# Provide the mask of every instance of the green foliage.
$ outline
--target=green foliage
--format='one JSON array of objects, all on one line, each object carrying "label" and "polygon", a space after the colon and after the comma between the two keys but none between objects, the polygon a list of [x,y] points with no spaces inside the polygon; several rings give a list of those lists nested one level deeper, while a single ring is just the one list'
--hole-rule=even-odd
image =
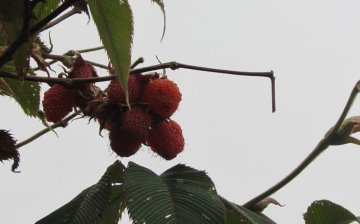
[{"label": "green foliage", "polygon": [[236,206],[241,212],[242,216],[241,216],[237,213],[236,213],[231,209],[227,209],[226,212],[226,224],[272,224],[276,223],[264,215],[260,213],[255,213],[247,209],[240,206]]},{"label": "green foliage", "polygon": [[114,184],[111,189],[111,193],[110,200],[108,206],[108,207],[97,224],[117,224],[121,218],[123,212],[126,207],[124,192],[122,184],[123,182],[123,176],[125,168],[119,161],[116,161],[112,173],[113,182]]},{"label": "green foliage", "polygon": [[360,220],[353,214],[351,212],[339,205],[327,200],[318,200],[320,201],[315,201],[308,207],[307,211],[304,215],[304,219],[306,224],[346,224],[350,223],[355,222],[359,223]]},{"label": "green foliage", "polygon": [[155,2],[161,9],[163,14],[164,20],[164,24],[163,29],[162,40],[165,34],[166,26],[166,18],[165,7],[163,1],[164,0],[152,0],[152,2]]},{"label": "green foliage", "polygon": [[60,2],[60,0],[45,0],[47,1],[42,1],[38,3],[37,4],[34,8],[33,11],[37,22],[41,20],[48,15],[55,9],[56,9]]},{"label": "green foliage", "polygon": [[[7,45],[11,45],[23,30],[23,12],[24,8],[23,1],[16,0],[12,1],[5,0],[0,2],[0,16],[2,27],[2,31],[5,35]],[[16,67],[16,72],[20,75],[26,74],[29,67],[29,61],[30,49],[31,45],[29,41],[28,43],[21,44],[17,49],[12,56],[12,58]]]},{"label": "green foliage", "polygon": [[[29,116],[34,117],[38,116],[38,113],[40,101],[40,87],[39,83],[35,82],[23,81],[14,79],[6,78],[0,78],[0,95],[6,95],[11,97],[15,99],[19,104],[23,110],[25,114]],[[13,72],[15,68],[9,63],[4,66],[0,68],[0,72],[1,71]]]},{"label": "green foliage", "polygon": [[105,48],[116,73],[118,79],[126,93],[127,91],[127,82],[131,60],[131,49],[133,33],[133,21],[131,8],[127,0],[120,1],[116,0],[109,0],[105,1],[101,0],[89,0],[88,2],[91,14],[98,30],[98,32]]},{"label": "green foliage", "polygon": [[112,193],[111,188],[113,180],[113,175],[116,176],[116,172],[121,171],[122,164],[117,161],[109,167],[105,173],[101,178],[98,183],[88,188],[83,191],[71,201],[47,216],[35,223],[38,224],[57,224],[64,223],[81,224],[85,224],[94,223],[100,219],[107,208]]},{"label": "green foliage", "polygon": [[131,217],[136,223],[159,224],[182,223],[195,223],[200,224],[204,223],[208,224],[212,223],[216,224],[220,223],[224,223],[224,207],[217,194],[213,183],[204,171],[199,171],[184,165],[178,165],[171,168],[159,176],[148,169],[130,162],[125,174],[124,179],[124,186],[127,202],[128,209]]}]

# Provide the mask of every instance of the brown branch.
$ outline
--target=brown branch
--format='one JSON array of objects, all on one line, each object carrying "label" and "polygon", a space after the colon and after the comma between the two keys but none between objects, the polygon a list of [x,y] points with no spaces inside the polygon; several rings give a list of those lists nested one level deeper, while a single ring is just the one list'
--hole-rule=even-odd
[{"label": "brown branch", "polygon": [[358,81],[354,87],[342,112],[339,118],[334,126],[328,134],[324,137],[307,157],[289,174],[284,178],[264,192],[247,202],[242,206],[251,210],[252,210],[254,206],[259,202],[268,197],[279,190],[290,182],[296,177],[313,161],[324,151],[330,146],[331,142],[336,135],[341,125],[344,121],[351,108],[352,104],[360,90],[360,81]]},{"label": "brown branch", "polygon": [[37,133],[25,140],[21,142],[16,145],[17,149],[31,142],[40,137],[48,132],[53,130],[59,127],[61,127],[65,128],[68,124],[69,121],[74,118],[79,114],[76,113],[74,113],[72,114],[60,121],[44,129]]},{"label": "brown branch", "polygon": [[47,24],[59,15],[64,11],[70,7],[73,3],[77,1],[78,0],[67,0],[47,16],[32,27],[30,28],[29,32],[21,32],[18,36],[13,42],[0,57],[0,67],[2,67],[7,61],[11,60],[13,53],[17,50],[19,46],[27,41],[29,37],[33,35],[38,33]]},{"label": "brown branch", "polygon": [[48,29],[58,24],[68,18],[76,14],[80,14],[81,12],[82,11],[76,8],[74,8],[72,9],[68,12],[67,12],[58,18],[50,22],[40,30],[43,31]]},{"label": "brown branch", "polygon": [[[271,82],[272,94],[272,107],[273,113],[275,110],[275,79],[273,71],[267,72],[248,72],[228,70],[211,68],[197,66],[179,63],[177,62],[169,62],[161,64],[145,67],[137,69],[131,69],[130,74],[142,73],[152,71],[169,68],[173,70],[176,70],[180,68],[217,73],[245,76],[256,77],[265,77],[270,78]],[[49,78],[33,76],[26,76],[21,78],[24,80],[40,82],[45,82],[49,84],[62,84],[70,87],[85,83],[90,83],[108,81],[115,79],[115,76],[96,77],[90,78],[76,78],[72,79],[56,78]],[[0,71],[0,77],[3,77],[19,79],[15,74],[7,72]],[[107,66],[92,62],[88,62],[107,70],[108,66]]]},{"label": "brown branch", "polygon": [[197,66],[179,63],[172,61],[174,62],[169,62],[157,65],[131,70],[131,73],[139,73],[151,71],[168,68],[175,70],[181,68],[193,70],[210,72],[214,73],[218,73],[234,75],[246,76],[257,77],[265,77],[270,78],[271,82],[271,86],[272,108],[272,112],[275,112],[276,108],[275,99],[275,77],[273,73],[273,71],[267,72],[249,72],[237,71],[220,69],[204,67]]}]

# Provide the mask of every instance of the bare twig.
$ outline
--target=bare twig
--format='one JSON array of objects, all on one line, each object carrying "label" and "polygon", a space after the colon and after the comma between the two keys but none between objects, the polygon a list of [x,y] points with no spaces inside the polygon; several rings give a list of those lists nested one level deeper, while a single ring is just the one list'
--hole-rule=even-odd
[{"label": "bare twig", "polygon": [[27,32],[21,32],[18,36],[13,42],[0,57],[0,67],[2,67],[6,62],[10,60],[13,54],[18,48],[21,44],[26,42],[28,40],[29,36],[31,36],[38,33],[47,24],[63,12],[73,4],[73,3],[78,0],[67,0],[47,16],[32,27],[30,28],[29,33]]},{"label": "bare twig", "polygon": [[133,69],[138,65],[142,63],[144,63],[144,58],[143,57],[139,57],[131,66],[130,68]]},{"label": "bare twig", "polygon": [[243,205],[245,208],[252,209],[254,205],[276,192],[286,185],[296,177],[313,161],[324,151],[330,146],[332,140],[336,135],[341,125],[344,121],[351,108],[352,104],[360,90],[360,81],[358,81],[354,87],[344,108],[339,118],[334,126],[328,134],[324,137],[307,157],[289,174],[284,178],[273,186],[264,192],[249,201]]},{"label": "bare twig", "polygon": [[17,144],[16,147],[19,148],[31,142],[40,137],[48,132],[53,130],[59,127],[63,127],[63,128],[67,126],[69,121],[74,118],[79,114],[76,113],[74,113],[72,114],[60,121],[44,129],[37,133],[25,140]]},{"label": "bare twig", "polygon": [[74,8],[72,9],[56,19],[50,22],[40,30],[43,31],[48,29],[54,26],[68,18],[76,14],[80,14],[81,12],[82,11],[77,8]]},{"label": "bare twig", "polygon": [[[53,60],[48,62],[48,65],[51,65],[57,62],[57,61],[61,61],[63,58],[64,57],[74,56],[75,54],[75,52],[84,53],[92,52],[95,51],[104,49],[104,47],[102,46],[98,47],[90,48],[78,50],[71,50],[67,52],[62,55],[51,55],[50,56],[45,54],[44,57],[46,57],[50,59],[55,59]],[[36,71],[42,69],[39,67],[37,67],[32,70]],[[51,58],[51,56],[55,57],[53,58]],[[68,60],[67,58],[66,60]],[[101,66],[103,66],[102,64]]]},{"label": "bare twig", "polygon": [[270,78],[271,82],[272,108],[272,112],[275,112],[276,108],[275,101],[275,78],[273,72],[274,71],[266,72],[248,72],[238,71],[219,69],[204,67],[197,66],[179,63],[177,62],[166,62],[168,63],[164,63],[157,65],[147,67],[131,70],[131,73],[139,73],[157,70],[167,68],[174,70],[181,68],[193,70],[210,72],[227,74],[244,76],[259,77],[265,77]]},{"label": "bare twig", "polygon": [[79,50],[76,52],[82,53],[86,53],[95,51],[100,50],[106,49],[102,46],[97,47],[91,48]]}]

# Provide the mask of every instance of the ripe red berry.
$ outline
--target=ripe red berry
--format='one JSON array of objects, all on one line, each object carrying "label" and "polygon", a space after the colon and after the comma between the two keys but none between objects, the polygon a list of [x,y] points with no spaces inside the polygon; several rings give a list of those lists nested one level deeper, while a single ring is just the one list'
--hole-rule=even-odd
[{"label": "ripe red berry", "polygon": [[140,138],[136,136],[130,132],[126,131],[119,126],[114,126],[110,131],[109,133],[110,145],[112,149],[115,153],[121,157],[128,157],[133,155],[140,149],[142,142],[141,138]]},{"label": "ripe red berry", "polygon": [[[138,101],[140,98],[142,93],[143,85],[142,79],[140,74],[130,74],[128,80],[128,89],[129,99],[130,103]],[[125,93],[118,80],[112,80],[109,85],[108,88],[107,95],[108,93],[108,98],[111,102],[125,104],[126,100]]]},{"label": "ripe red berry", "polygon": [[147,144],[151,147],[151,149],[165,159],[170,160],[176,157],[179,153],[183,151],[184,147],[184,139],[180,125],[176,122],[172,120],[167,121],[165,120],[151,127],[151,129],[146,136],[146,140]]},{"label": "ripe red berry", "polygon": [[121,116],[121,124],[122,128],[136,135],[136,136],[143,137],[149,129],[151,124],[151,118],[150,114],[145,111],[144,109],[139,106],[132,106],[131,108],[124,112]]},{"label": "ripe red berry", "polygon": [[146,84],[143,91],[142,100],[146,103],[148,103],[151,111],[160,116],[166,118],[171,116],[177,109],[182,97],[182,95],[176,83],[170,80],[166,79],[155,79],[157,80],[152,80]]},{"label": "ripe red berry", "polygon": [[69,78],[85,78],[96,77],[98,76],[93,66],[85,61],[81,56],[78,56],[75,60],[72,70],[69,74]]},{"label": "ripe red berry", "polygon": [[58,84],[55,84],[48,90],[44,93],[44,97],[42,102],[44,111],[45,113],[46,119],[51,122],[57,122],[59,121],[72,111],[73,106],[75,105],[76,91],[76,90],[68,88]]}]

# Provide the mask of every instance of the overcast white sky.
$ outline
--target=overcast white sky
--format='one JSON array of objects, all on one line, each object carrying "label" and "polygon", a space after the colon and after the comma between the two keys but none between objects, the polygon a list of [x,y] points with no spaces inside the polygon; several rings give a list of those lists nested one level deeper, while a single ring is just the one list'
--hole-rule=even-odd
[{"label": "overcast white sky", "polygon": [[[277,112],[271,114],[270,81],[265,78],[253,78],[184,70],[168,71],[169,78],[176,81],[182,90],[183,98],[180,108],[173,118],[181,124],[186,142],[185,151],[171,162],[165,161],[155,156],[145,148],[129,159],[122,159],[123,164],[132,161],[160,173],[178,163],[183,163],[201,170],[206,170],[215,183],[219,193],[229,200],[242,204],[265,190],[290,172],[313,149],[324,134],[337,120],[355,83],[360,77],[360,2],[354,0],[338,1],[332,0],[304,1],[268,0],[231,0],[165,1],[167,17],[167,28],[165,39],[160,43],[163,22],[160,9],[148,1],[133,0],[131,4],[134,13],[135,29],[133,49],[133,60],[141,56],[145,58],[145,65],[157,64],[156,55],[164,62],[173,61],[203,66],[246,71],[274,71],[276,76]],[[2,185],[0,195],[1,222],[11,224],[32,223],[66,203],[88,186],[97,182],[106,169],[117,158],[111,152],[106,133],[100,138],[97,123],[83,119],[74,121],[65,129],[57,129],[58,138],[51,132],[21,149],[20,175],[10,172],[11,163],[7,162],[0,166]],[[313,200],[327,199],[342,205],[356,214],[360,214],[359,182],[357,175],[360,168],[360,147],[353,144],[328,149],[296,179],[273,196],[286,207],[271,206],[264,212],[279,223],[303,223],[302,215]],[[87,15],[77,15],[52,30],[51,34],[54,44],[54,53],[60,54],[70,49],[80,49],[99,46],[100,42],[92,22],[88,23]],[[2,97],[0,101],[3,116],[0,117],[1,129],[9,129],[19,141],[44,128],[38,120],[26,117],[13,100]],[[87,59],[107,64],[107,58],[104,51],[82,55]],[[359,101],[355,102],[351,115],[360,114]],[[104,70],[98,69],[99,75],[108,75]],[[53,66],[56,70],[61,71],[61,67]]]}]

